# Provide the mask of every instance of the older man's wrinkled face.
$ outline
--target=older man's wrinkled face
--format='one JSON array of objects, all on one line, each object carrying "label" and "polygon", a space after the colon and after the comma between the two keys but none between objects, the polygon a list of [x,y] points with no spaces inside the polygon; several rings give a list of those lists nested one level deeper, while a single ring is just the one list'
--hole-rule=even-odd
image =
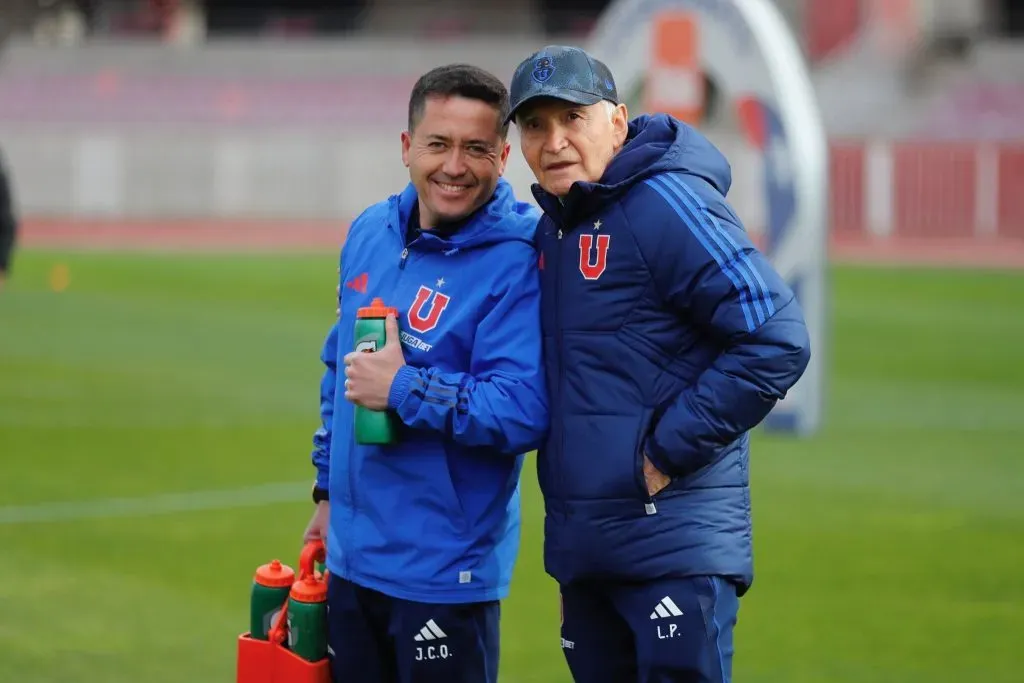
[{"label": "older man's wrinkled face", "polygon": [[544,191],[563,198],[575,182],[596,182],[600,180],[613,157],[623,145],[627,136],[628,122],[626,107],[603,101],[587,107],[552,98],[540,98],[523,106],[516,114],[516,121],[520,134],[521,152]]}]

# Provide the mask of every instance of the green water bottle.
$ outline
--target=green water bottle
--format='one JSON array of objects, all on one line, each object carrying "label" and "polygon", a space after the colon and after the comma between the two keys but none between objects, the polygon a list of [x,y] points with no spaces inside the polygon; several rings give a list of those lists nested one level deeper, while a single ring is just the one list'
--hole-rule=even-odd
[{"label": "green water bottle", "polygon": [[290,590],[287,609],[288,648],[296,655],[310,662],[316,662],[327,657],[327,583],[329,575],[314,571],[314,559],[319,558],[322,562],[324,554],[324,546],[319,542],[312,542],[305,547],[300,558],[300,579],[294,582]]},{"label": "green water bottle", "polygon": [[251,593],[250,638],[258,640],[268,640],[268,634],[289,598],[290,591],[295,581],[295,572],[275,558],[273,561],[257,568],[252,585]]},{"label": "green water bottle", "polygon": [[[382,348],[386,342],[386,331],[385,320],[388,314],[397,315],[397,309],[385,306],[381,298],[374,298],[370,306],[358,308],[354,334],[354,350],[360,352],[373,353]],[[370,410],[357,405],[354,410],[354,426],[356,442],[362,444],[390,444],[397,441],[397,431],[396,418],[389,410],[379,411]]]}]

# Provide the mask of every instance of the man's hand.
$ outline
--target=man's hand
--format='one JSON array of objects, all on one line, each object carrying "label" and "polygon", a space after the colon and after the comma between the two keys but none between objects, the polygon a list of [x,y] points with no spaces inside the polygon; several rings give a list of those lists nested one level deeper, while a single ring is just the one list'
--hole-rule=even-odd
[{"label": "man's hand", "polygon": [[322,541],[326,548],[328,534],[329,514],[329,501],[322,501],[317,504],[316,509],[312,517],[303,534],[303,545],[313,541]]},{"label": "man's hand", "polygon": [[652,496],[657,494],[671,483],[671,478],[660,471],[654,466],[645,453],[644,455],[643,472],[648,493]]},{"label": "man's hand", "polygon": [[345,398],[353,404],[377,411],[384,411],[388,406],[388,398],[393,380],[399,369],[406,364],[401,346],[397,321],[393,315],[388,315],[386,322],[386,344],[376,352],[350,352],[344,357],[345,369]]}]

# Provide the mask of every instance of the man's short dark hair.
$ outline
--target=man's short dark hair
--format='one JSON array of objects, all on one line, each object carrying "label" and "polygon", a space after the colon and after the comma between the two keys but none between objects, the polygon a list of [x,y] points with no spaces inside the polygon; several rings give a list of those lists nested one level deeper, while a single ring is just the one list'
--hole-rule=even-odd
[{"label": "man's short dark hair", "polygon": [[509,97],[507,89],[500,79],[488,72],[475,66],[464,64],[453,64],[435,68],[419,78],[412,91],[409,103],[408,121],[409,131],[413,131],[422,118],[424,113],[427,99],[431,97],[448,97],[455,96],[482,101],[495,109],[498,116],[498,130],[502,138],[507,137],[508,127],[507,119],[509,108]]}]

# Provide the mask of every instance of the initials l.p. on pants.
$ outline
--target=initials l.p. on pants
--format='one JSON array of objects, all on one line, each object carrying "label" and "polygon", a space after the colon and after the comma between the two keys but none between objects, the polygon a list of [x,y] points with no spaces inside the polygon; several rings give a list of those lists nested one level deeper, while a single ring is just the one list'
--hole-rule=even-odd
[{"label": "initials l.p. on pants", "polygon": [[586,582],[561,586],[562,612],[561,644],[575,683],[731,683],[733,633],[739,611],[735,586],[722,578],[701,576],[634,584]]}]

